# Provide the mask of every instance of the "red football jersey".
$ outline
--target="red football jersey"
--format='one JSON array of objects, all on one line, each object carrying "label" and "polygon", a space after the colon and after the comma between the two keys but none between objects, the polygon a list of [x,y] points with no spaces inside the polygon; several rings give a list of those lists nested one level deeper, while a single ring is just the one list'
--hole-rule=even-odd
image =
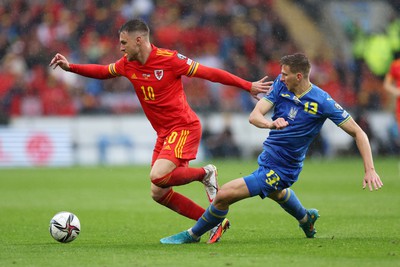
[{"label": "red football jersey", "polygon": [[391,64],[389,72],[391,76],[392,76],[395,81],[396,79],[396,86],[399,87],[400,87],[400,59],[396,60]]},{"label": "red football jersey", "polygon": [[200,64],[174,51],[158,48],[152,45],[152,50],[145,64],[143,65],[137,61],[128,61],[125,56],[115,63],[109,65],[109,70],[112,75],[127,77],[131,82],[141,103],[143,110],[151,124],[159,136],[165,136],[173,128],[192,124],[200,120],[190,107],[185,96],[181,79],[181,75],[192,76]]},{"label": "red football jersey", "polygon": [[[390,74],[396,82],[396,85],[399,90],[400,90],[400,59],[397,59],[391,64],[389,72]],[[398,120],[399,126],[400,128],[400,97],[397,97],[397,101],[396,104],[397,106],[396,111],[396,115]]]},{"label": "red football jersey", "polygon": [[145,64],[143,65],[137,61],[128,61],[125,56],[116,62],[108,65],[84,64],[70,64],[70,71],[84,76],[99,79],[106,79],[119,76],[126,76],[132,83],[146,115],[159,137],[165,137],[173,128],[192,128],[195,124],[197,128],[200,123],[198,117],[190,107],[185,96],[181,79],[182,75],[189,77],[196,77],[223,84],[238,87],[250,91],[252,87],[252,83],[221,69],[207,67],[184,56],[175,51],[159,48],[152,45],[152,50]]}]

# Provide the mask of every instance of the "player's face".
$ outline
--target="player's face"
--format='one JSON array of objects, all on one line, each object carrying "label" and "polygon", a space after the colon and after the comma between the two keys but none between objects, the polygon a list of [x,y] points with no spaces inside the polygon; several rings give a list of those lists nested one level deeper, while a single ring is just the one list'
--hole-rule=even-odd
[{"label": "player's face", "polygon": [[280,80],[285,83],[289,91],[294,91],[297,87],[299,84],[300,80],[299,73],[293,73],[290,71],[290,67],[286,65],[282,65],[281,68],[281,75],[282,73]]},{"label": "player's face", "polygon": [[141,36],[139,33],[129,33],[125,31],[124,31],[120,33],[120,51],[122,51],[127,57],[128,61],[132,61],[137,60],[138,56],[140,52]]}]

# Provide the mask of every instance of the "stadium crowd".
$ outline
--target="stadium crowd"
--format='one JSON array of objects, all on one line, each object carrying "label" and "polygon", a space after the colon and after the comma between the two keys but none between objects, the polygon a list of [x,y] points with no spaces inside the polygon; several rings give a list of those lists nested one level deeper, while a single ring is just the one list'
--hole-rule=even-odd
[{"label": "stadium crowd", "polygon": [[[268,74],[272,80],[280,73],[279,59],[282,55],[294,52],[298,50],[285,27],[271,7],[273,0],[214,0],[208,1],[186,0],[121,0],[113,1],[97,0],[93,1],[63,0],[46,1],[38,0],[4,0],[0,6],[0,110],[3,119],[14,116],[74,116],[80,114],[125,114],[142,112],[129,82],[125,79],[114,79],[102,81],[80,77],[59,71],[51,71],[48,65],[52,56],[57,52],[65,54],[72,62],[108,64],[120,58],[118,34],[118,29],[123,22],[133,17],[140,17],[150,24],[153,37],[152,42],[159,47],[173,49],[206,65],[225,69],[247,80],[257,80]],[[313,59],[312,79],[348,108],[361,107],[377,109],[381,108],[385,100],[377,89],[382,81],[365,68],[360,90],[352,88],[354,77],[351,65],[338,59],[334,62],[328,60],[322,55]],[[233,112],[250,111],[254,105],[254,100],[247,94],[225,86],[197,79],[184,79],[188,101],[196,111],[226,111]]]}]

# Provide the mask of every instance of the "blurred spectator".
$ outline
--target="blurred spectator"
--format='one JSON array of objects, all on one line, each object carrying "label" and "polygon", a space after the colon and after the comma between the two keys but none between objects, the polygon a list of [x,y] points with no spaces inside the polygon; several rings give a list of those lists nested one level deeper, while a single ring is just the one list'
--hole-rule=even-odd
[{"label": "blurred spectator", "polygon": [[398,18],[396,13],[395,12],[392,16],[391,20],[387,27],[386,28],[386,33],[389,39],[389,40],[391,47],[392,53],[395,55],[399,53],[400,53],[400,19]]},{"label": "blurred spectator", "polygon": [[362,66],[364,63],[364,53],[368,37],[367,35],[359,25],[359,24],[355,22],[351,22],[347,24],[346,32],[348,37],[352,44],[352,50],[354,61],[353,68],[354,76],[353,87],[357,94],[360,90],[361,84],[363,77]]},{"label": "blurred spectator", "polygon": [[394,120],[388,130],[389,130],[389,150],[390,154],[395,155],[400,155],[400,127],[395,120]]},{"label": "blurred spectator", "polygon": [[44,90],[42,90],[40,97],[42,101],[43,107],[43,115],[52,116],[71,116],[76,114],[76,110],[74,108],[73,104],[72,99],[65,85],[58,83],[53,77],[49,76],[47,83]]},{"label": "blurred spectator", "polygon": [[400,127],[400,52],[395,55],[396,59],[392,62],[388,71],[385,76],[383,83],[384,88],[389,95],[392,96],[395,104],[395,109],[394,114],[398,127]]},{"label": "blurred spectator", "polygon": [[331,148],[329,143],[320,132],[315,138],[311,144],[307,152],[307,157],[316,158],[329,157],[331,154]]},{"label": "blurred spectator", "polygon": [[341,103],[342,101],[342,87],[338,78],[338,74],[331,61],[326,58],[322,52],[316,56],[312,62],[313,66],[310,73],[311,77],[314,81],[314,83],[325,90],[333,98],[337,101]]},{"label": "blurred spectator", "polygon": [[203,133],[203,141],[206,151],[206,156],[213,158],[238,158],[242,155],[239,146],[234,142],[232,131],[230,126],[226,126],[221,133],[215,134],[210,133],[206,127]]},{"label": "blurred spectator", "polygon": [[154,9],[154,3],[150,0],[125,0],[125,2],[121,8],[121,14],[124,18],[125,20],[129,20],[130,18],[135,17],[140,18],[147,22],[148,22],[151,15]]},{"label": "blurred spectator", "polygon": [[[204,64],[226,69],[249,80],[264,77],[264,59],[268,58],[273,48],[283,47],[282,43],[288,42],[289,38],[285,29],[271,10],[271,1],[226,1],[216,0],[204,2],[175,0],[171,1],[157,0],[80,1],[76,0],[38,1],[14,0],[5,2],[0,8],[0,44],[1,84],[2,110],[10,116],[31,115],[70,115],[79,114],[130,113],[141,111],[130,89],[121,82],[106,82],[89,79],[84,80],[59,72],[49,75],[45,66],[55,51],[63,52],[75,61],[91,63],[107,64],[117,59],[112,51],[119,48],[113,37],[120,25],[126,20],[133,17],[141,17],[157,30],[153,35],[158,46],[172,48],[190,52],[198,60]],[[247,95],[235,93],[229,88],[214,84],[193,80],[187,93],[196,110],[220,110],[239,111],[251,109],[255,102]],[[15,75],[23,78],[15,89],[14,79]],[[62,98],[67,102],[63,105],[55,106]],[[132,104],[127,104],[126,97],[132,100]]]},{"label": "blurred spectator", "polygon": [[[57,50],[77,62],[107,64],[116,60],[120,57],[114,53],[119,44],[115,40],[115,33],[123,22],[130,18],[139,17],[147,21],[154,32],[152,41],[160,47],[169,47],[191,55],[201,63],[225,69],[248,80],[260,79],[267,74],[272,80],[280,73],[280,66],[276,59],[282,55],[297,51],[296,45],[291,39],[289,32],[274,12],[272,7],[274,0],[214,0],[208,1],[186,0],[121,0],[111,1],[97,0],[91,1],[69,0],[42,1],[36,0],[3,0],[0,6],[0,94],[1,110],[9,116],[32,115],[54,115],[58,112],[68,115],[81,114],[127,113],[142,112],[128,85],[123,82],[113,80],[109,82],[73,77],[67,73],[55,72],[49,75],[47,64]],[[255,101],[248,95],[217,84],[207,83],[191,80],[187,92],[187,96],[194,109],[201,111],[224,111],[239,112],[252,110]],[[320,82],[331,94],[340,96],[344,104],[356,106],[358,90],[362,90],[364,74],[359,64],[355,74],[346,70],[344,61],[328,62],[322,57],[315,59]],[[356,40],[360,37],[361,42],[356,42],[356,63],[362,54],[363,34],[354,24],[350,35]],[[56,94],[65,96],[66,102],[64,111],[49,109],[47,104],[50,98],[56,101]],[[399,28],[398,20],[394,19],[387,33],[394,38]],[[355,93],[346,87],[353,81],[355,82]],[[391,43],[395,45],[398,40],[392,38]],[[49,89],[49,83],[54,90],[42,92]],[[377,107],[382,103],[376,102]]]}]

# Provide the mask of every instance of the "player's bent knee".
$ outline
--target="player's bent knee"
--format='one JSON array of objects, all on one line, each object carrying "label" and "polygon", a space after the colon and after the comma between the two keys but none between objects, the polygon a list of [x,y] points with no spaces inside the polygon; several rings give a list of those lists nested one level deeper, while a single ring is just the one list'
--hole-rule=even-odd
[{"label": "player's bent knee", "polygon": [[286,194],[286,189],[282,189],[284,190],[275,191],[269,194],[268,197],[269,198],[273,200],[278,202],[284,199],[284,198]]},{"label": "player's bent knee", "polygon": [[213,203],[214,206],[218,209],[227,209],[229,206],[233,201],[231,196],[229,192],[229,190],[225,190],[221,189],[223,190],[219,190]]},{"label": "player's bent knee", "polygon": [[168,185],[168,181],[169,179],[164,178],[166,177],[160,177],[162,178],[152,179],[151,182],[152,184],[160,188],[169,188],[170,186]]},{"label": "player's bent knee", "polygon": [[157,193],[152,190],[150,193],[152,199],[157,202],[162,196],[159,196],[161,195]]},{"label": "player's bent knee", "polygon": [[151,193],[150,191],[151,197],[154,201],[159,202],[163,199],[164,199],[166,194],[167,194],[172,190],[169,188],[162,188],[158,187],[153,184],[151,186]]},{"label": "player's bent knee", "polygon": [[170,181],[171,173],[169,173],[165,175],[159,174],[161,173],[151,172],[150,175],[151,182],[156,186],[161,188],[165,188],[169,187],[168,183],[169,179]]},{"label": "player's bent knee", "polygon": [[152,189],[150,193],[151,194],[151,198],[155,201],[157,201],[162,198],[163,194],[159,191],[155,190]]},{"label": "player's bent knee", "polygon": [[160,179],[158,178],[162,178],[162,176],[157,173],[158,172],[152,171],[150,173],[150,177],[149,177],[152,182],[155,180]]}]

